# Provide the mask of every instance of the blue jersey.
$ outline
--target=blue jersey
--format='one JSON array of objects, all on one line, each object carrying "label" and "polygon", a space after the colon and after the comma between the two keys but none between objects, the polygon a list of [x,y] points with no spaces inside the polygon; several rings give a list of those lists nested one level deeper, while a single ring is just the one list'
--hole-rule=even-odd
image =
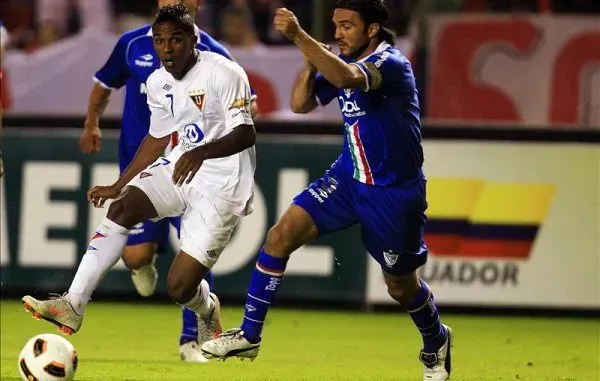
[{"label": "blue jersey", "polygon": [[415,80],[410,63],[399,51],[383,41],[374,53],[354,63],[362,70],[367,79],[366,91],[359,89],[337,89],[319,73],[314,84],[318,102],[323,105],[327,104],[337,97],[343,117],[345,129],[344,148],[337,165],[341,165],[345,173],[365,184],[385,186],[401,185],[420,176],[423,162],[423,153],[421,143],[420,111]]},{"label": "blue jersey", "polygon": [[[150,122],[150,111],[147,103],[146,82],[150,74],[161,67],[160,59],[154,50],[151,25],[147,25],[140,28],[126,32],[121,36],[108,60],[104,65],[95,75],[95,80],[105,87],[111,89],[118,89],[126,85],[125,103],[122,116],[122,126],[119,145],[119,163],[122,171],[130,163],[144,138],[148,133]],[[232,59],[228,51],[219,43],[210,36],[196,27],[196,33],[198,37],[198,49],[202,51],[211,51]]]}]

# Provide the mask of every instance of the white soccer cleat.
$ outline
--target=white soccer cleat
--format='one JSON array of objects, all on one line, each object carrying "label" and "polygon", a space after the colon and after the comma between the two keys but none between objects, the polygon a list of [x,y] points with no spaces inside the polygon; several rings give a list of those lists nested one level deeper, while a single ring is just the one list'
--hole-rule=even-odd
[{"label": "white soccer cleat", "polygon": [[206,317],[198,316],[198,340],[200,344],[202,344],[219,336],[222,331],[220,302],[218,297],[214,293],[210,293],[209,296],[212,300],[214,304],[213,310]]},{"label": "white soccer cleat", "polygon": [[195,341],[190,341],[180,346],[179,351],[181,360],[185,362],[198,363],[206,363],[210,361],[210,360],[203,356],[198,345]]},{"label": "white soccer cleat", "polygon": [[155,266],[156,255],[154,255],[152,262],[148,264],[143,266],[139,269],[131,271],[131,275],[133,283],[136,289],[141,296],[146,297],[153,295],[156,289],[157,285],[158,275],[157,270]]},{"label": "white soccer cleat", "polygon": [[34,318],[38,320],[43,319],[57,326],[60,333],[67,335],[71,335],[75,333],[80,329],[83,320],[83,316],[76,313],[73,307],[66,297],[66,294],[60,295],[51,294],[50,300],[38,300],[28,295],[25,296],[21,299],[26,311],[31,312]]},{"label": "white soccer cleat", "polygon": [[226,331],[217,338],[206,342],[202,344],[201,349],[205,357],[209,358],[214,358],[225,359],[229,357],[238,357],[242,359],[247,359],[254,360],[258,355],[260,348],[260,343],[254,344],[250,343],[247,339],[243,337],[243,331],[237,327]]},{"label": "white soccer cleat", "polygon": [[447,330],[447,339],[443,346],[435,353],[426,353],[422,351],[420,352],[419,359],[424,365],[424,381],[444,381],[448,380],[451,372],[451,348],[453,344],[453,332],[451,328],[446,325],[442,324],[443,328]]}]

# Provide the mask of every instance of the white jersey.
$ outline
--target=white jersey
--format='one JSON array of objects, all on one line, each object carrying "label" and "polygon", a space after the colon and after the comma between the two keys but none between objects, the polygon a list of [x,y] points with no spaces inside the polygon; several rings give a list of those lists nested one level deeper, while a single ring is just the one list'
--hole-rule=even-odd
[{"label": "white jersey", "polygon": [[[223,137],[239,125],[253,125],[249,107],[251,98],[251,93],[247,75],[239,65],[215,53],[197,51],[197,62],[181,80],[176,79],[162,67],[151,74],[147,81],[147,97],[151,115],[149,134],[158,139],[177,132],[179,136],[178,144],[165,158],[174,164],[183,153],[207,143]],[[206,160],[190,184],[204,195],[211,198],[216,198],[229,204],[233,213],[243,215],[250,213],[253,192],[255,165],[255,148],[251,147],[239,153],[223,158]]]}]

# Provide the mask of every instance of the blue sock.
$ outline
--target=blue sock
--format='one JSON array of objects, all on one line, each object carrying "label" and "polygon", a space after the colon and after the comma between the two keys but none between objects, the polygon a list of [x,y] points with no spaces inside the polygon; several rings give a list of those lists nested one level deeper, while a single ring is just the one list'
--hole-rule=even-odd
[{"label": "blue sock", "polygon": [[[182,331],[180,337],[180,346],[188,342],[193,341],[198,342],[198,319],[196,313],[184,307],[182,309]],[[204,279],[207,281],[211,290],[213,290],[213,279],[212,272],[208,272]]]},{"label": "blue sock", "polygon": [[191,341],[198,341],[198,323],[197,316],[195,312],[184,307],[182,309],[182,318],[183,326],[182,331],[180,337],[180,345],[184,344]]},{"label": "blue sock", "polygon": [[443,345],[446,340],[447,333],[441,324],[438,311],[433,294],[426,282],[420,280],[421,288],[413,301],[404,306],[409,313],[413,321],[422,335],[424,344],[423,351],[427,353],[434,353]]},{"label": "blue sock", "polygon": [[213,276],[211,271],[209,271],[204,278],[207,282],[212,293],[213,291],[214,293],[214,281]]},{"label": "blue sock", "polygon": [[271,256],[262,249],[259,254],[255,269],[253,271],[251,278],[245,306],[245,312],[243,322],[241,328],[244,333],[244,337],[252,343],[258,343],[261,339],[261,334],[268,309],[283,278],[288,259],[279,258]]}]

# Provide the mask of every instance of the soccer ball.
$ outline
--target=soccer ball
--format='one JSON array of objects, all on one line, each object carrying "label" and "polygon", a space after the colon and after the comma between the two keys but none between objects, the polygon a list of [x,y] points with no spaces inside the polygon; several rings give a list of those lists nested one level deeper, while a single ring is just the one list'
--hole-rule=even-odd
[{"label": "soccer ball", "polygon": [[23,380],[28,381],[66,381],[73,380],[77,366],[78,361],[76,352],[73,346],[69,341],[62,337],[54,334],[40,334],[30,339],[25,345],[19,354],[18,363],[18,370]]}]

